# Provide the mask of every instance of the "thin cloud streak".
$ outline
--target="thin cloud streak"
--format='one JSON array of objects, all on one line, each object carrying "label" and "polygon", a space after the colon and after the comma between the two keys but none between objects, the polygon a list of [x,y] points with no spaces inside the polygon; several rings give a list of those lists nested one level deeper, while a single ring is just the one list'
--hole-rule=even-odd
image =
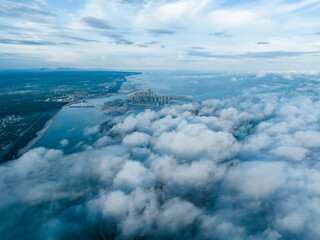
[{"label": "thin cloud streak", "polygon": [[38,45],[42,46],[59,45],[75,45],[74,43],[66,42],[58,42],[60,43],[55,42],[39,40],[24,40],[8,39],[0,38],[0,44],[4,44],[21,45]]},{"label": "thin cloud streak", "polygon": [[98,18],[92,17],[85,17],[81,19],[84,23],[93,28],[106,30],[114,28],[112,27],[103,20]]},{"label": "thin cloud streak", "polygon": [[261,41],[263,42],[257,42],[258,45],[269,45],[271,43],[267,42]]},{"label": "thin cloud streak", "polygon": [[175,32],[170,30],[162,29],[147,29],[148,32],[155,35],[170,35],[175,34]]},{"label": "thin cloud streak", "polygon": [[315,55],[319,55],[320,51],[306,52],[299,52],[291,51],[293,52],[287,51],[280,51],[260,52],[250,52],[243,54],[213,54],[209,52],[191,50],[187,52],[188,56],[207,58],[211,58],[230,59],[251,58],[258,58],[256,59],[263,58],[268,58],[273,59],[271,58],[290,57],[306,56]]},{"label": "thin cloud streak", "polygon": [[116,41],[113,42],[113,43],[118,44],[133,45],[134,43],[132,41],[125,39],[122,35],[114,33],[113,33],[106,32],[102,34]]},{"label": "thin cloud streak", "polygon": [[233,36],[224,32],[217,32],[215,33],[210,33],[209,36],[219,37],[222,38],[230,38]]}]

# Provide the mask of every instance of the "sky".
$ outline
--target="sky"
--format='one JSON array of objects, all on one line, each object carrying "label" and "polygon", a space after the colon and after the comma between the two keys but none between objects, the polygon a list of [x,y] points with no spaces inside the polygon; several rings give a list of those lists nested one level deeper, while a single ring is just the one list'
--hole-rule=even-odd
[{"label": "sky", "polygon": [[59,67],[94,68],[121,70],[187,70],[212,71],[319,71],[320,55],[320,0],[262,0],[258,1],[248,0],[241,1],[209,0],[34,0],[27,1],[16,0],[0,0],[0,69],[55,68]]}]

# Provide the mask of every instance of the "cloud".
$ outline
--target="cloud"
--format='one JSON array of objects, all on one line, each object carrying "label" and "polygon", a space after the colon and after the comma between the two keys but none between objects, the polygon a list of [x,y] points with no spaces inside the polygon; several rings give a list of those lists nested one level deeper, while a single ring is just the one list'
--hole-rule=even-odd
[{"label": "cloud", "polygon": [[114,185],[122,189],[134,189],[138,187],[148,183],[146,180],[147,178],[146,176],[149,174],[147,169],[139,162],[133,161],[127,161],[120,172],[117,174],[114,180]]},{"label": "cloud", "polygon": [[145,42],[144,44],[148,45],[152,45],[160,43],[160,41],[151,41],[149,42]]},{"label": "cloud", "polygon": [[114,43],[117,44],[133,45],[134,44],[133,42],[126,39],[121,35],[116,33],[102,33],[105,35],[115,40]]},{"label": "cloud", "polygon": [[170,30],[162,29],[147,29],[148,32],[155,35],[170,35],[175,34],[175,32]]},{"label": "cloud", "polygon": [[239,197],[254,199],[262,199],[270,196],[276,192],[279,189],[285,186],[286,182],[285,167],[285,163],[281,162],[257,162],[253,161],[246,163],[242,163],[231,169],[227,173],[225,181],[226,181],[226,186],[231,188],[236,191],[236,193],[242,195]]},{"label": "cloud", "polygon": [[66,139],[64,139],[60,141],[61,148],[62,147],[67,147],[65,146],[69,145],[69,141]]},{"label": "cloud", "polygon": [[234,55],[235,56],[230,55],[218,54],[212,54],[208,52],[192,50],[191,50],[186,53],[190,56],[196,57],[211,58],[224,58],[228,59],[233,58],[238,58],[238,56]]},{"label": "cloud", "polygon": [[98,125],[96,125],[92,127],[86,127],[84,130],[84,134],[85,136],[89,136],[95,134],[97,134],[99,132],[100,128],[100,126]]},{"label": "cloud", "polygon": [[190,50],[187,52],[189,56],[201,57],[206,58],[211,58],[232,59],[241,59],[245,58],[260,59],[268,58],[272,59],[275,58],[288,57],[309,56],[315,55],[317,56],[320,52],[320,51],[303,52],[303,51],[299,52],[293,51],[280,51],[260,52],[249,52],[242,54],[213,54],[209,52],[192,50]]},{"label": "cloud", "polygon": [[151,46],[149,45],[154,45],[160,43],[160,41],[149,41],[151,42],[146,42],[142,44],[138,44],[137,46],[146,48],[147,47]]},{"label": "cloud", "polygon": [[29,40],[20,40],[10,39],[6,39],[2,38],[1,40],[0,38],[0,43],[5,44],[9,44],[26,45],[56,45],[57,43],[49,41]]},{"label": "cloud", "polygon": [[[183,122],[179,127],[182,131],[174,132],[176,131],[166,132],[161,134],[155,144],[155,149],[160,150],[178,157],[183,157],[186,159],[193,158],[196,156],[200,156],[203,154],[209,155],[211,159],[216,160],[220,160],[230,156],[237,148],[236,142],[232,135],[222,132],[215,132],[211,131],[202,125],[189,125],[183,126],[184,124]],[[226,148],[230,149],[227,153],[222,150]],[[191,148],[187,146],[193,146]]]},{"label": "cloud", "polygon": [[121,0],[121,2],[134,5],[143,5],[147,3],[147,1],[145,0]]},{"label": "cloud", "polygon": [[190,49],[194,49],[199,50],[206,49],[203,47],[190,47]]},{"label": "cloud", "polygon": [[283,146],[276,148],[271,151],[270,152],[275,155],[282,158],[286,158],[295,161],[301,161],[305,159],[308,152],[308,150],[307,149],[295,146]]},{"label": "cloud", "polygon": [[303,56],[312,55],[316,55],[320,53],[320,51],[303,51],[299,52],[295,51],[271,51],[269,52],[258,52],[252,53],[254,52],[244,54],[243,56],[245,57],[254,58],[270,58],[287,57],[292,57]]},{"label": "cloud", "polygon": [[261,41],[263,42],[257,42],[258,45],[266,45],[271,44],[269,42],[265,42]]},{"label": "cloud", "polygon": [[209,36],[211,36],[223,38],[230,38],[233,36],[224,32],[213,32],[215,33],[210,33]]},{"label": "cloud", "polygon": [[4,29],[9,30],[22,30],[23,28],[18,27],[10,25],[8,25],[0,24],[0,27],[3,31]]},{"label": "cloud", "polygon": [[220,10],[215,10],[209,13],[206,17],[208,19],[213,23],[211,24],[221,25],[232,28],[235,27],[239,27],[247,24],[253,21],[255,21],[256,16],[252,11],[248,10],[228,10],[230,9],[225,10],[219,9]]},{"label": "cloud", "polygon": [[320,147],[320,133],[316,131],[312,130],[308,130],[310,131],[299,131],[295,132],[294,137],[296,142],[298,146],[309,148],[315,148]]},{"label": "cloud", "polygon": [[134,132],[133,134],[128,135],[123,139],[123,143],[129,145],[133,146],[146,145],[150,142],[151,137],[147,134],[138,132]]},{"label": "cloud", "polygon": [[74,43],[66,42],[56,42],[40,40],[22,40],[10,39],[0,38],[0,44],[4,44],[19,45],[37,45],[42,46],[59,45],[75,45]]},{"label": "cloud", "polygon": [[56,13],[47,9],[47,5],[40,1],[31,1],[26,4],[26,3],[17,2],[11,1],[1,1],[0,4],[0,15],[3,19],[4,17],[9,18],[15,18],[13,19],[20,18],[25,19],[29,21],[39,21],[39,20],[47,22],[51,20],[52,18],[53,17],[57,15]]},{"label": "cloud", "polygon": [[179,198],[174,198],[166,203],[164,206],[164,211],[160,214],[158,222],[160,228],[164,231],[168,231],[169,235],[173,233],[175,234],[185,228],[191,227],[194,225],[201,213],[201,210],[195,207],[192,203],[178,199]]},{"label": "cloud", "polygon": [[2,52],[1,54],[0,52],[0,56],[4,57],[8,57],[21,56],[21,54],[17,53],[10,53]]},{"label": "cloud", "polygon": [[75,36],[65,35],[60,35],[60,37],[61,37],[73,40],[80,42],[89,42],[96,43],[101,41],[90,39],[84,38]]},{"label": "cloud", "polygon": [[114,28],[112,27],[103,20],[98,18],[92,17],[83,17],[81,20],[87,25],[93,28],[105,30],[107,30]]}]

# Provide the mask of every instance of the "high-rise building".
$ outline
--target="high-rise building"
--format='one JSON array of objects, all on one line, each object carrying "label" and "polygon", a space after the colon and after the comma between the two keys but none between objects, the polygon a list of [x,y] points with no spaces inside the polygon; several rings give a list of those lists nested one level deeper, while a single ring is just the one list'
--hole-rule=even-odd
[{"label": "high-rise building", "polygon": [[129,94],[128,97],[129,100],[137,103],[141,103],[164,104],[170,103],[170,96],[159,95],[155,94],[154,93],[151,89],[146,90],[148,91],[141,91],[134,93]]}]

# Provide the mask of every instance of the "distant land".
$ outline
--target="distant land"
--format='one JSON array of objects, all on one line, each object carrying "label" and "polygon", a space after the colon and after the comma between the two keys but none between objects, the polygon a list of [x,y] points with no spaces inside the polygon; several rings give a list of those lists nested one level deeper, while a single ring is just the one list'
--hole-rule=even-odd
[{"label": "distant land", "polygon": [[125,76],[139,74],[134,72],[126,72],[87,70],[82,70],[69,68],[49,69],[16,70],[0,70],[0,155],[0,162],[7,161],[18,157],[18,151],[27,145],[45,125],[61,108],[67,104],[75,102],[84,99],[108,95],[117,92],[125,80]]}]

